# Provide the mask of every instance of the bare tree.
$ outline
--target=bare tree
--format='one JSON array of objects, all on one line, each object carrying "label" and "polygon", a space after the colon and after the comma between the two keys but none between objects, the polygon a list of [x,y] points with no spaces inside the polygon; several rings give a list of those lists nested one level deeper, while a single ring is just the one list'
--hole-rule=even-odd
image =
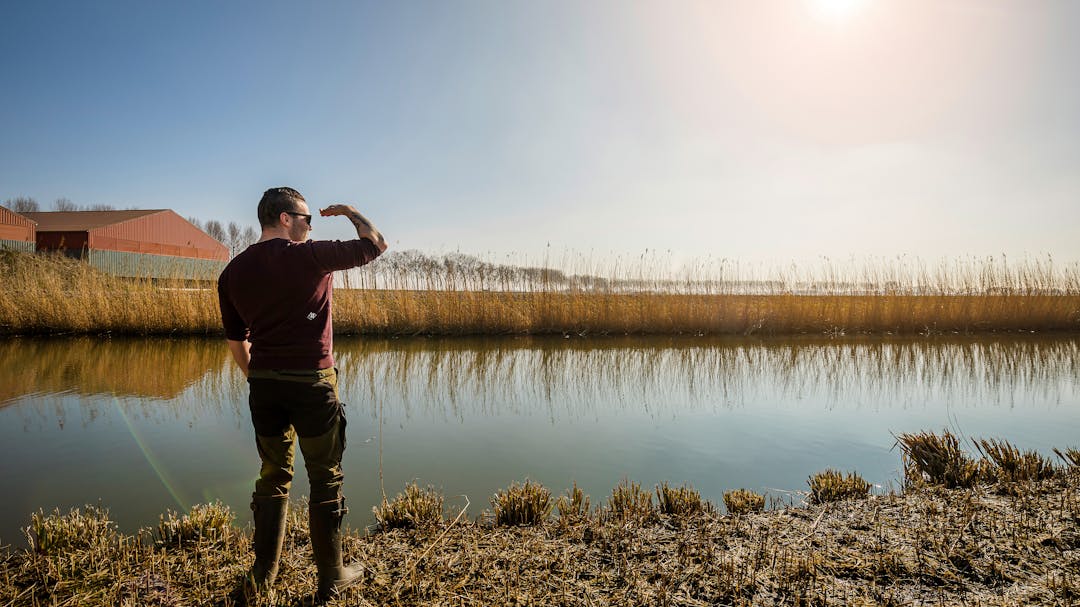
[{"label": "bare tree", "polygon": [[75,211],[79,210],[79,207],[69,199],[65,197],[55,199],[53,206],[54,210],[62,212]]},{"label": "bare tree", "polygon": [[251,245],[257,242],[259,238],[259,236],[255,230],[250,225],[245,227],[242,236],[243,248],[247,249],[246,248]]},{"label": "bare tree", "polygon": [[235,256],[239,252],[241,243],[240,238],[241,234],[241,230],[235,221],[229,221],[227,228],[227,246],[229,247],[231,256]]},{"label": "bare tree", "polygon": [[95,204],[87,207],[87,210],[94,211],[112,211],[117,210],[115,206],[107,204]]},{"label": "bare tree", "polygon": [[4,206],[17,213],[36,212],[40,210],[40,206],[36,200],[30,197],[21,196],[5,201]]},{"label": "bare tree", "polygon": [[186,218],[190,223],[200,230],[204,230],[203,224],[201,220],[193,216]]},{"label": "bare tree", "polygon": [[225,231],[221,223],[216,220],[208,220],[205,225],[204,231],[213,238],[223,244],[227,244],[227,240]]}]

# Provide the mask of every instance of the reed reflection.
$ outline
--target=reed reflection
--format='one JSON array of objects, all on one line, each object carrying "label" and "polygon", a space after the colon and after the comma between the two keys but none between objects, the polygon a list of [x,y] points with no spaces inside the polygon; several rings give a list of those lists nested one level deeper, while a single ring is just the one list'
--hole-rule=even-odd
[{"label": "reed reflection", "polygon": [[222,344],[203,338],[164,339],[78,337],[74,338],[15,338],[0,340],[0,409],[16,405],[25,425],[34,422],[65,425],[74,414],[83,427],[109,414],[114,407],[120,407],[125,415],[161,421],[176,419],[191,412],[161,404],[178,399],[187,403],[199,403],[204,414],[206,407],[220,408],[234,381],[225,366],[226,350]]},{"label": "reed reflection", "polygon": [[209,373],[220,373],[226,350],[219,344],[203,339],[105,339],[94,337],[80,337],[68,339],[16,338],[0,340],[0,405],[31,392],[51,393],[70,392],[85,395],[107,395],[166,399],[175,397]]},{"label": "reed reflection", "polygon": [[611,339],[377,340],[343,339],[336,343],[338,365],[343,371],[343,399],[368,404],[374,416],[377,401],[395,404],[388,417],[423,415],[437,417],[538,413],[527,408],[541,406],[550,418],[594,415],[605,408],[643,410],[665,415],[688,409],[717,409],[739,407],[749,402],[815,400],[829,407],[897,408],[942,401],[962,406],[1014,405],[1021,401],[1052,406],[1077,395],[1078,387],[1073,380],[1080,371],[1080,340],[1027,337],[886,339],[879,338],[735,339],[639,338]]},{"label": "reed reflection", "polygon": [[[622,411],[669,415],[682,411],[731,409],[759,402],[794,403],[811,399],[827,407],[896,408],[941,401],[963,406],[1034,404],[1053,407],[1080,394],[1080,340],[1006,336],[991,338],[944,337],[912,339],[858,338],[592,338],[383,339],[339,338],[336,343],[342,398],[352,408],[376,418],[380,401],[387,419],[407,419],[415,416],[463,420],[466,416],[541,415],[552,421]],[[70,396],[77,396],[84,425],[116,405],[137,418],[166,422],[186,417],[224,414],[246,422],[246,384],[218,340],[199,338],[169,340],[77,338],[71,339],[13,339],[0,341],[0,407],[21,401],[32,418],[70,415]]]}]

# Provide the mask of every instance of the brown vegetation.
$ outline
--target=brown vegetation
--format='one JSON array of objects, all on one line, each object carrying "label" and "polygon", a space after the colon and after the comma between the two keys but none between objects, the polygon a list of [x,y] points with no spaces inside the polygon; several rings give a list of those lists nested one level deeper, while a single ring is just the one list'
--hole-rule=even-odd
[{"label": "brown vegetation", "polygon": [[103,273],[82,262],[54,254],[34,255],[0,250],[0,333],[72,333],[189,334],[219,332],[219,314],[216,296],[211,297],[211,291],[195,288],[184,280],[170,281],[120,278]]},{"label": "brown vegetation", "polygon": [[442,521],[443,501],[443,496],[432,487],[421,489],[414,482],[405,487],[404,493],[399,494],[392,500],[386,500],[379,506],[372,509],[376,519],[381,528],[388,530],[393,529],[407,529],[424,528],[436,525]]},{"label": "brown vegetation", "polygon": [[868,496],[872,485],[854,472],[846,474],[832,469],[828,469],[809,477],[808,482],[810,489],[809,502],[813,504],[822,504],[846,500],[862,499]]},{"label": "brown vegetation", "polygon": [[[853,272],[860,280],[844,280],[832,273],[779,275],[768,281],[700,277],[692,280],[654,279],[598,279],[588,276],[569,276],[553,270],[478,265],[417,263],[412,267],[398,259],[369,270],[366,279],[342,277],[346,288],[336,290],[334,304],[335,329],[338,333],[377,335],[567,334],[831,334],[858,333],[927,334],[950,332],[1070,331],[1080,330],[1080,279],[1074,270],[1057,272],[1037,263],[1002,272],[993,264],[907,277],[885,270]],[[221,328],[214,286],[185,281],[122,279],[106,275],[78,262],[59,257],[0,252],[0,333],[218,333]],[[354,284],[378,289],[350,289]]]},{"label": "brown vegetation", "polygon": [[745,514],[755,512],[760,512],[764,509],[765,503],[765,496],[746,489],[737,489],[723,494],[723,501],[728,513],[735,515]]}]

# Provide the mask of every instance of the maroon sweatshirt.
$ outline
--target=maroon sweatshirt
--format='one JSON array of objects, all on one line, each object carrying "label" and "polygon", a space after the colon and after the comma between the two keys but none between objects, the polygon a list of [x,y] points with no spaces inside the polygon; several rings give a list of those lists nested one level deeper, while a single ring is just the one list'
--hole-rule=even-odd
[{"label": "maroon sweatshirt", "polygon": [[381,251],[369,240],[295,242],[279,238],[253,244],[229,262],[219,277],[218,288],[220,310],[227,340],[251,341],[249,369],[322,369],[334,366],[332,351],[332,272],[361,266],[375,259]]}]

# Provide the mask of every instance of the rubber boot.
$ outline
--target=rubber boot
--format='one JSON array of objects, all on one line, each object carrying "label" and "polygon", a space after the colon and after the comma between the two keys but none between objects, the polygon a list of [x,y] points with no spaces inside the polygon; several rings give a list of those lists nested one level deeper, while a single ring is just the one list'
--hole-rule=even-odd
[{"label": "rubber boot", "polygon": [[276,578],[285,532],[288,503],[288,496],[269,497],[253,495],[252,508],[255,522],[254,543],[255,560],[250,573],[251,580],[256,590],[262,591],[271,586]]},{"label": "rubber boot", "polygon": [[318,586],[316,594],[317,601],[324,602],[336,597],[343,589],[359,581],[363,568],[357,563],[343,566],[341,525],[344,516],[348,511],[344,504],[344,497],[338,500],[309,504],[310,537],[318,574]]},{"label": "rubber boot", "polygon": [[241,577],[237,585],[222,604],[218,602],[217,606],[237,607],[252,604],[258,594],[266,591],[273,583],[276,577],[283,542],[288,504],[288,496],[274,497],[253,496],[251,507],[255,524],[254,543],[255,560],[251,569]]}]

